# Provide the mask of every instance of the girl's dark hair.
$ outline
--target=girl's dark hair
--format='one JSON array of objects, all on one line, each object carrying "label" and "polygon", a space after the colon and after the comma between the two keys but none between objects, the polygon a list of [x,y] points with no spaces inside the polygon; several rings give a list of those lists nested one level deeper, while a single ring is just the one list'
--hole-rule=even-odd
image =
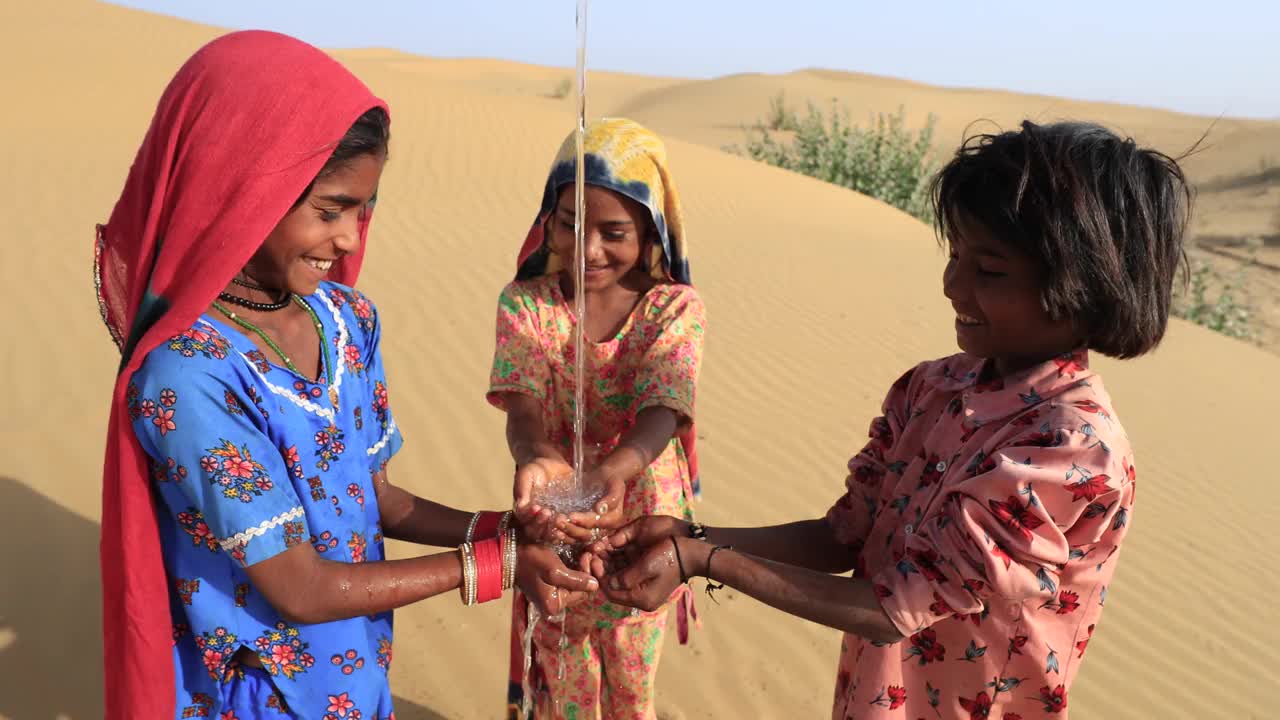
[{"label": "girl's dark hair", "polygon": [[1132,358],[1153,350],[1165,334],[1175,276],[1188,267],[1183,242],[1194,194],[1175,159],[1154,150],[1142,148],[1099,125],[1071,122],[1043,125],[1024,120],[1019,131],[970,136],[933,181],[931,190],[939,242],[955,236],[961,215],[976,220],[999,239],[1037,260],[1046,273],[1041,302],[1052,318],[1071,318],[1085,332],[1089,347],[1111,357]]},{"label": "girl's dark hair", "polygon": [[[389,117],[381,107],[374,107],[362,114],[349,129],[338,143],[327,161],[317,175],[317,179],[333,173],[346,166],[353,160],[364,155],[387,155],[389,143]],[[303,201],[311,192],[315,182],[314,178],[295,203],[295,207]]]}]

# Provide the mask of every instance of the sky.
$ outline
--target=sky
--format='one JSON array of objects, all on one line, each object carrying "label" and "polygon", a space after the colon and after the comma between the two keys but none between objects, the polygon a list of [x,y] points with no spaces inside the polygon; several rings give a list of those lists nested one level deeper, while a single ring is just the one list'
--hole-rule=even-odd
[{"label": "sky", "polygon": [[[741,72],[777,73],[815,67],[871,73],[948,86],[994,88],[1150,106],[1208,115],[1280,118],[1280,3],[1269,0],[1164,1],[1142,0],[959,3],[949,0],[824,0],[647,0],[643,3],[620,0],[594,0],[588,14],[587,64],[593,69],[702,79]],[[259,28],[284,32],[326,48],[387,47],[433,57],[486,57],[557,66],[575,64],[575,0],[125,0],[116,3],[234,29]]]}]

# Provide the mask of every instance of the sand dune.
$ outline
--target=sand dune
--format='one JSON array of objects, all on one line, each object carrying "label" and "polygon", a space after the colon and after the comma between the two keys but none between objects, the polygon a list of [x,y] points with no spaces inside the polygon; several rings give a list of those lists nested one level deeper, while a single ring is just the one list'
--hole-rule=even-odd
[{"label": "sand dune", "polygon": [[[986,91],[940,89],[879,78],[815,71],[774,78],[742,76],[702,82],[600,74],[598,112],[629,112],[665,131],[687,206],[696,273],[712,322],[700,406],[707,498],[699,510],[710,523],[767,523],[819,515],[840,491],[845,460],[859,445],[884,388],[909,364],[951,350],[950,315],[938,289],[942,259],[927,227],[873,200],[719,152],[778,88],[794,99],[840,95],[857,113],[905,103],[911,112],[939,111],[951,140],[968,117],[1073,114],[1104,119],[1175,143],[1195,135],[1203,118]],[[12,35],[0,50],[9,78],[3,150],[6,242],[0,244],[1,322],[11,331],[0,355],[7,410],[0,422],[0,542],[11,548],[0,565],[0,718],[96,718],[101,687],[96,545],[102,436],[115,354],[97,318],[89,272],[92,225],[108,215],[158,94],[179,62],[219,30],[82,0],[4,5],[0,17]],[[1269,718],[1280,647],[1273,598],[1280,592],[1279,539],[1266,531],[1280,501],[1260,432],[1280,398],[1280,358],[1178,321],[1155,356],[1128,364],[1101,363],[1138,451],[1144,493],[1121,572],[1071,703],[1079,718]],[[547,162],[569,124],[568,103],[542,97],[566,71],[491,61],[441,61],[381,50],[338,53],[395,108],[394,144],[362,284],[382,308],[393,397],[408,443],[392,470],[399,482],[442,501],[466,507],[496,506],[509,490],[500,416],[484,404],[494,302],[537,203]],[[660,712],[667,718],[813,718],[828,714],[839,636],[738,597],[702,608],[706,626],[689,648],[668,647],[659,682]],[[393,684],[404,720],[496,717],[504,689],[506,606],[465,610],[449,596],[399,611]],[[1231,129],[1205,177],[1244,174],[1251,150],[1228,147],[1227,138],[1273,139],[1266,124],[1222,120]]]}]

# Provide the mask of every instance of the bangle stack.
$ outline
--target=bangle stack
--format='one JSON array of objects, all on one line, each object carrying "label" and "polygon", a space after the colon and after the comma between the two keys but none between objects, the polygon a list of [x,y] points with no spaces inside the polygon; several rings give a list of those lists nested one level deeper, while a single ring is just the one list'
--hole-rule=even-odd
[{"label": "bangle stack", "polygon": [[512,513],[478,512],[471,518],[463,544],[458,547],[464,577],[460,587],[463,602],[467,607],[501,598],[504,591],[514,587],[516,563],[516,540],[514,528],[509,528]]}]

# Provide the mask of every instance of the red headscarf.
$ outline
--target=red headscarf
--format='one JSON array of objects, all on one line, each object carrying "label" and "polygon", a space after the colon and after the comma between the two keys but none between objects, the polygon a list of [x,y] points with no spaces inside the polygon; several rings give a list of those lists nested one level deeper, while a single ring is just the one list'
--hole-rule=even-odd
[{"label": "red headscarf", "polygon": [[[245,264],[316,176],[343,135],[365,111],[386,105],[338,62],[306,43],[274,32],[250,31],[225,35],[200,48],[181,68],[166,89],[108,223],[97,228],[95,279],[104,320],[123,354],[113,394],[104,467],[101,556],[104,614],[106,720],[172,717],[176,706],[172,625],[156,517],[150,494],[146,456],[131,428],[124,395],[130,379],[149,351],[190,326]],[[362,259],[367,219],[359,250],[339,261],[330,276],[340,283],[354,284]]]}]

